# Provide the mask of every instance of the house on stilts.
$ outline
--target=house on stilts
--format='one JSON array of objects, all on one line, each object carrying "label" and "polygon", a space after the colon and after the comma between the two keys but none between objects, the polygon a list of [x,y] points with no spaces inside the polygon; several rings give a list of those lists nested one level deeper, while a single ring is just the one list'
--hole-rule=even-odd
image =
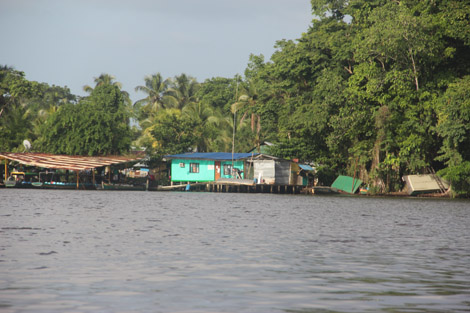
[{"label": "house on stilts", "polygon": [[164,190],[181,189],[185,186],[199,188],[210,191],[229,191],[297,193],[311,181],[313,168],[309,166],[267,155],[255,153],[226,153],[222,152],[202,153],[195,152],[171,155],[166,155],[165,159],[170,162],[170,175],[171,186],[163,187]]}]

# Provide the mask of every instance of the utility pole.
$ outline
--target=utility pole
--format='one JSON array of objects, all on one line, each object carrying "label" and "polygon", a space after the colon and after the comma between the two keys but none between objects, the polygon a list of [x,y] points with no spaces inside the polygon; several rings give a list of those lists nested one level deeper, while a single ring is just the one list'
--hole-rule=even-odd
[{"label": "utility pole", "polygon": [[[235,138],[236,120],[236,109],[234,112],[233,129],[232,148],[232,157],[231,176],[233,176],[234,170],[234,156]],[[237,83],[236,88],[235,102],[236,101],[238,101],[238,76],[236,76]]]}]

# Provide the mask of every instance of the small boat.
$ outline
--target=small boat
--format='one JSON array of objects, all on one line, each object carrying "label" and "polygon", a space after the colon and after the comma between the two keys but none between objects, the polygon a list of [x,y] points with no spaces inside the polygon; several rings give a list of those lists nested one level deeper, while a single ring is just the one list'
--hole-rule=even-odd
[{"label": "small boat", "polygon": [[318,195],[324,195],[339,194],[339,193],[338,189],[327,186],[314,186],[313,189],[313,194]]},{"label": "small boat", "polygon": [[51,172],[39,172],[39,181],[32,184],[35,188],[50,189],[67,189],[71,190],[74,189],[78,189],[95,190],[96,188],[95,184],[88,182],[79,182],[77,187],[77,181],[71,181],[69,175],[63,173]]},{"label": "small boat", "polygon": [[4,183],[6,188],[33,188],[33,182],[37,181],[38,179],[38,173],[30,172],[21,172],[15,171],[11,173],[11,174]]},{"label": "small boat", "polygon": [[32,182],[32,186],[35,188],[41,188],[43,184],[43,182]]},{"label": "small boat", "polygon": [[110,183],[102,182],[101,187],[102,190],[129,190],[144,191],[147,189],[146,185],[137,185],[121,183]]},{"label": "small boat", "polygon": [[68,190],[74,189],[78,189],[95,190],[96,188],[95,184],[89,183],[84,183],[80,182],[77,188],[77,183],[69,182],[57,182],[51,181],[53,182],[44,182],[36,184],[35,187],[38,187],[44,189],[70,189]]},{"label": "small boat", "polygon": [[4,184],[6,188],[13,188],[20,184],[15,176],[11,175],[5,180]]}]

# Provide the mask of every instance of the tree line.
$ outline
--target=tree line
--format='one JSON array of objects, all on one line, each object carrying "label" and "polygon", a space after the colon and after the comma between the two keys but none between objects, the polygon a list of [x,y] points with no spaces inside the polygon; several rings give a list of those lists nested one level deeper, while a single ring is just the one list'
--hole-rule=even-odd
[{"label": "tree line", "polygon": [[0,151],[21,151],[23,139],[31,140],[35,151],[88,155],[125,153],[133,149],[145,149],[154,160],[166,154],[193,151],[231,151],[233,142],[236,152],[246,152],[266,141],[274,143],[270,148],[270,154],[289,159],[296,158],[319,165],[319,175],[327,185],[337,173],[359,177],[377,192],[397,191],[403,187],[402,176],[408,174],[437,172],[452,182],[454,193],[468,196],[470,191],[470,5],[467,1],[405,0],[312,0],[312,24],[297,41],[281,40],[275,43],[276,50],[268,61],[261,55],[251,55],[243,76],[229,78],[217,77],[200,82],[186,73],[167,79],[157,72],[144,78],[143,84],[134,88],[146,96],[133,104],[112,75],[104,74],[96,78],[94,87],[85,86],[88,96],[81,97],[71,94],[69,89],[26,80],[24,73],[7,66],[0,67]]}]

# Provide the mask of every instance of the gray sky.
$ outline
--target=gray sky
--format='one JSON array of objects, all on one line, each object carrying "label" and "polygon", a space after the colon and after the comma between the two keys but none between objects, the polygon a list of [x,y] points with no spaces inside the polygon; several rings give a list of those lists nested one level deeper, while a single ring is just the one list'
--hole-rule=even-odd
[{"label": "gray sky", "polygon": [[82,86],[94,84],[93,79],[103,73],[112,74],[131,95],[132,100],[136,101],[145,95],[134,93],[134,87],[144,84],[144,77],[159,72],[166,78],[185,73],[194,77],[200,82],[213,77],[233,77],[237,74],[243,75],[250,53],[264,55],[267,61],[274,51],[275,41],[283,39],[297,39],[308,30],[312,20],[310,0],[69,0],[0,0],[0,65],[8,65],[25,72],[27,79],[62,86],[68,86],[74,94],[83,95]]}]

